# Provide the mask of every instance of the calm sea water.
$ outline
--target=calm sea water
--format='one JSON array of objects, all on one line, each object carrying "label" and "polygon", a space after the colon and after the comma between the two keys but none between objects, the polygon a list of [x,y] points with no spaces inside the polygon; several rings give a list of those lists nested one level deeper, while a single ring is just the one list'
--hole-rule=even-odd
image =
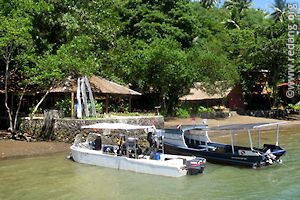
[{"label": "calm sea water", "polygon": [[300,127],[294,127],[287,130],[282,130],[280,138],[280,145],[287,149],[288,153],[283,157],[283,164],[260,169],[242,168],[207,163],[204,174],[196,176],[189,176],[178,178],[173,178],[143,174],[86,165],[76,163],[66,159],[67,153],[53,155],[49,156],[0,161],[0,200],[39,200],[43,199],[68,200],[110,200],[114,199],[123,200],[123,199],[146,200],[158,199],[165,200],[177,200],[186,199],[190,200],[213,199],[262,199],[300,199]]}]

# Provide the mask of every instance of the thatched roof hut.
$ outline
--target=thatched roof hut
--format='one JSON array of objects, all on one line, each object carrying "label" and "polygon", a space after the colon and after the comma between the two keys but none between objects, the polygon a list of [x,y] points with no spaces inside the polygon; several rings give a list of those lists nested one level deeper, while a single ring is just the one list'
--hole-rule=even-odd
[{"label": "thatched roof hut", "polygon": [[203,100],[216,99],[220,99],[224,98],[229,94],[232,89],[233,88],[230,88],[225,91],[220,92],[215,94],[210,94],[205,91],[202,86],[201,83],[197,82],[198,83],[194,83],[194,87],[190,88],[190,92],[188,94],[181,97],[180,98],[181,101],[196,101]]},{"label": "thatched roof hut", "polygon": [[[117,95],[140,95],[142,94],[129,88],[125,86],[123,86],[114,82],[110,81],[98,76],[93,76],[89,78],[89,80],[93,93]],[[52,88],[50,91],[51,93],[60,92],[76,92],[77,90],[77,80],[73,79],[72,78],[68,84],[68,85],[61,84],[57,86]]]},{"label": "thatched roof hut", "polygon": [[[106,114],[108,112],[108,108],[109,96],[113,95],[122,96],[127,96],[129,100],[129,110],[131,110],[131,99],[133,95],[140,95],[142,94],[138,92],[131,89],[127,87],[108,80],[98,76],[93,75],[95,76],[90,77],[89,80],[91,88],[92,91],[96,98],[101,96],[105,96],[106,101],[105,104],[105,110]],[[59,84],[51,89],[49,93],[64,93],[66,92],[71,93],[71,98],[73,103],[74,101],[74,94],[76,93],[77,89],[77,79],[70,77],[69,76],[68,80],[63,83]]]}]

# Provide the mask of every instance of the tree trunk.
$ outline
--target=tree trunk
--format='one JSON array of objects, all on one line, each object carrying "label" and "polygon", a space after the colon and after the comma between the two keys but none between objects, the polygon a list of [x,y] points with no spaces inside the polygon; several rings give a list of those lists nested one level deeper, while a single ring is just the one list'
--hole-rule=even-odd
[{"label": "tree trunk", "polygon": [[23,98],[23,97],[25,93],[26,87],[24,87],[23,91],[19,100],[18,107],[16,111],[14,120],[13,129],[14,130],[16,131],[17,127],[18,120],[18,116],[21,105]]},{"label": "tree trunk", "polygon": [[43,138],[45,140],[50,140],[53,132],[54,124],[54,120],[53,111],[49,110],[45,110],[44,113],[44,120],[42,128],[42,132],[41,130],[39,137]]},{"label": "tree trunk", "polygon": [[[271,106],[272,107],[276,106],[277,100],[277,81],[276,81],[278,78],[278,73],[277,71],[279,70],[274,70],[273,74],[271,76],[271,81],[272,89],[273,97],[272,101]],[[276,68],[274,69],[279,69],[277,68]]]},{"label": "tree trunk", "polygon": [[48,90],[47,91],[45,95],[44,95],[35,107],[31,114],[31,116],[33,116],[42,102],[43,102],[46,97],[50,92],[50,91],[52,88],[52,87]]},{"label": "tree trunk", "polygon": [[6,64],[5,81],[5,107],[6,107],[9,118],[9,129],[8,129],[12,134],[13,138],[14,137],[16,132],[17,126],[17,122],[18,116],[22,101],[26,88],[26,86],[24,89],[21,96],[19,101],[18,103],[18,107],[15,114],[14,119],[13,118],[13,111],[8,105],[8,88],[9,64],[10,62],[6,60]]},{"label": "tree trunk", "polygon": [[9,71],[8,72],[9,68],[9,63],[11,63],[7,60],[5,61],[6,63],[5,80],[5,106],[8,114],[9,120],[9,128],[8,130],[14,134],[15,132],[15,130],[13,128],[13,120],[11,110],[8,105],[8,79],[9,73],[8,75]]},{"label": "tree trunk", "polygon": [[177,106],[178,102],[178,97],[172,93],[173,94],[169,94],[168,97],[167,111],[168,115],[173,116],[175,116],[175,107]]}]

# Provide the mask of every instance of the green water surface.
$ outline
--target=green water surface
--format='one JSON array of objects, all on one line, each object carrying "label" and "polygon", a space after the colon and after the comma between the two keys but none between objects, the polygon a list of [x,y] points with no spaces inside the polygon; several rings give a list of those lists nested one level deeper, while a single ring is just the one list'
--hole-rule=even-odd
[{"label": "green water surface", "polygon": [[[188,199],[186,200],[219,199],[283,199],[300,199],[300,127],[294,127],[287,130],[282,131],[280,137],[280,145],[288,151],[287,155],[282,157],[283,164],[259,169],[243,168],[212,164],[208,163],[203,174],[196,176],[187,176],[179,178],[174,178],[150,175],[112,169],[81,164],[76,163],[66,159],[67,152],[49,156],[8,160],[4,160],[0,161],[0,200],[42,200],[46,199],[63,200],[131,200],[159,199],[164,200],[170,199],[175,200]],[[247,134],[241,138],[246,141]]]}]

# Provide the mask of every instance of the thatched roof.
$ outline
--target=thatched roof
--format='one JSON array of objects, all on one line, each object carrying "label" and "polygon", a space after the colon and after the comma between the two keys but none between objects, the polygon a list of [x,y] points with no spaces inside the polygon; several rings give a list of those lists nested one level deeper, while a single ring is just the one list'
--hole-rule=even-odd
[{"label": "thatched roof", "polygon": [[[98,76],[93,76],[89,79],[91,87],[91,88],[94,93],[110,94],[127,95],[140,95],[142,94],[126,87],[108,80]],[[70,81],[66,87],[63,83],[59,86],[55,87],[50,90],[51,93],[70,92],[72,92],[76,93],[77,89],[77,79],[70,79]]]},{"label": "thatched roof", "polygon": [[202,100],[215,99],[220,99],[224,98],[230,93],[231,89],[229,89],[221,94],[219,93],[211,95],[206,92],[197,85],[200,85],[196,83],[195,86],[196,87],[191,88],[189,94],[188,94],[184,96],[180,97],[180,100],[185,101],[183,100],[192,101]]}]

